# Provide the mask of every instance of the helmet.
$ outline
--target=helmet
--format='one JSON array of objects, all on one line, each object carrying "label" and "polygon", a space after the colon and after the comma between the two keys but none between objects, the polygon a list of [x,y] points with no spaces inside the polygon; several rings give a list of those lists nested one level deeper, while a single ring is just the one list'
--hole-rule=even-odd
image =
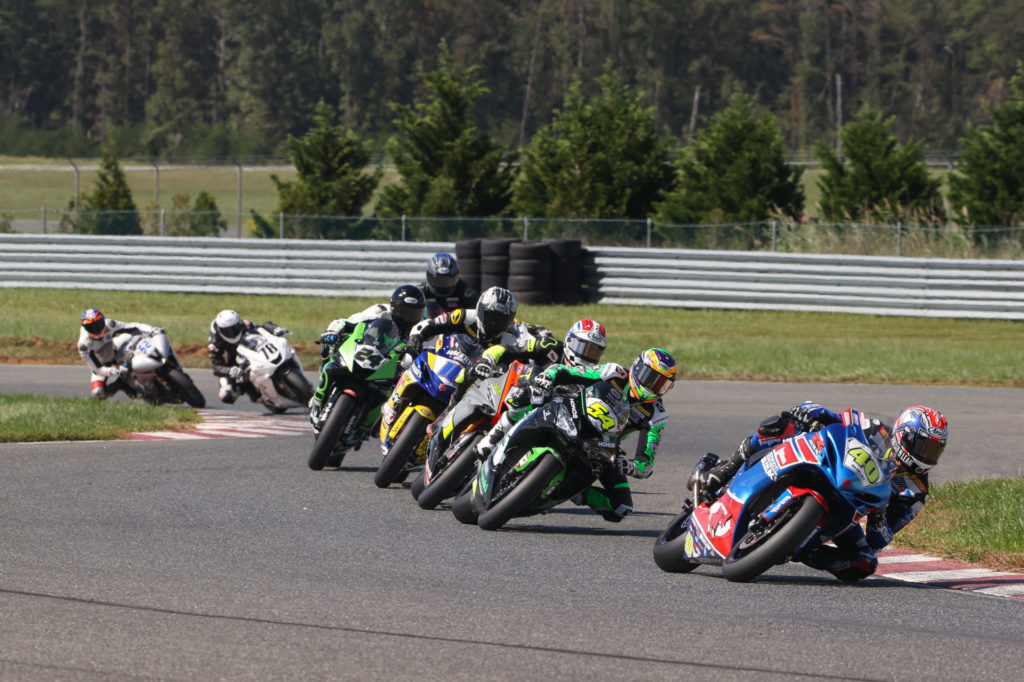
[{"label": "helmet", "polygon": [[432,256],[426,271],[426,280],[428,288],[439,296],[448,296],[454,291],[459,280],[459,267],[457,261],[450,253],[438,253]]},{"label": "helmet", "polygon": [[601,360],[607,344],[604,326],[591,319],[581,319],[572,325],[566,336],[563,354],[565,360],[569,365],[591,367],[595,365]]},{"label": "helmet", "polygon": [[947,421],[941,413],[928,407],[920,406],[912,406],[905,409],[897,419],[890,442],[892,455],[904,466],[913,473],[921,474],[926,472],[936,465],[945,448],[948,437]]},{"label": "helmet", "polygon": [[83,312],[81,319],[81,325],[86,330],[90,337],[95,338],[100,338],[106,327],[106,321],[102,312],[98,309],[94,308],[90,308]]},{"label": "helmet", "polygon": [[476,308],[477,321],[476,322],[478,334],[481,339],[493,339],[509,328],[515,318],[517,307],[516,299],[509,290],[499,287],[491,287],[483,292],[478,300]]},{"label": "helmet", "polygon": [[676,363],[670,354],[663,349],[651,348],[640,353],[629,370],[630,393],[635,398],[643,402],[651,402],[666,394],[674,384],[676,372]]},{"label": "helmet", "polygon": [[214,321],[214,327],[218,335],[225,341],[232,344],[237,343],[240,339],[244,328],[244,324],[238,313],[233,310],[227,309],[221,311],[216,317]]},{"label": "helmet", "polygon": [[390,310],[391,318],[401,330],[407,331],[418,322],[422,320],[426,306],[426,299],[422,290],[415,285],[405,284],[395,289],[390,300]]}]

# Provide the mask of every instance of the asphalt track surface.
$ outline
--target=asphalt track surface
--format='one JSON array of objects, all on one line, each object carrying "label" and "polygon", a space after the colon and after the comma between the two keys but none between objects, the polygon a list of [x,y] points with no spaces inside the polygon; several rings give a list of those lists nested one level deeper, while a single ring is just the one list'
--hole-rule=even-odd
[{"label": "asphalt track surface", "polygon": [[[312,436],[181,441],[6,444],[0,452],[0,678],[21,680],[166,679],[406,679],[785,680],[801,679],[1018,680],[1024,653],[1024,602],[875,578],[851,587],[799,565],[778,566],[750,584],[728,584],[712,566],[684,576],[661,573],[651,558],[652,541],[677,511],[690,467],[707,450],[727,453],[760,418],[808,397],[835,407],[853,405],[892,415],[906,404],[922,402],[943,410],[951,422],[951,441],[936,480],[1023,475],[1016,434],[1024,409],[1024,390],[889,386],[681,382],[667,400],[672,419],[651,479],[633,484],[636,513],[617,526],[572,505],[489,532],[458,524],[447,509],[420,511],[405,488],[376,489],[371,480],[379,456],[371,444],[349,456],[341,469],[312,472],[304,465]],[[0,366],[0,392],[85,396],[89,376],[82,367]],[[215,385],[208,371],[190,371],[215,408]],[[245,403],[231,408],[259,413],[259,408]]]}]

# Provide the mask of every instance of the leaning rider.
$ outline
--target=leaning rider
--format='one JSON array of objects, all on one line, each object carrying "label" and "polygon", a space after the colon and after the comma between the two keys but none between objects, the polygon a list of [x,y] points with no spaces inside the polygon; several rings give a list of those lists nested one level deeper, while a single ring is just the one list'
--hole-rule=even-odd
[{"label": "leaning rider", "polygon": [[[246,393],[254,403],[259,399],[259,393],[253,384],[249,381],[248,368],[237,363],[237,347],[245,333],[257,328],[251,321],[242,318],[235,310],[226,309],[219,312],[211,323],[207,348],[215,376],[220,380],[219,399],[226,404],[233,404],[241,394]],[[289,330],[269,321],[259,326],[278,336],[285,336]]]},{"label": "leaning rider", "polygon": [[[653,474],[655,457],[668,417],[662,398],[674,385],[677,370],[675,361],[666,350],[651,347],[638,355],[628,373],[618,363],[607,363],[591,367],[573,367],[566,365],[553,365],[533,378],[533,387],[545,395],[550,395],[556,387],[568,384],[584,386],[603,381],[618,383],[628,382],[626,397],[630,407],[628,422],[619,437],[620,441],[632,433],[638,433],[637,447],[632,460],[622,451],[611,463],[604,466],[598,479],[602,487],[593,486],[573,499],[574,503],[590,506],[607,521],[618,522],[633,511],[631,491],[627,477],[647,478]],[[504,435],[504,431],[493,430],[478,446],[478,456],[486,458]],[[524,417],[534,409],[535,405],[528,405],[517,410],[508,410],[505,429]]]},{"label": "leaning rider", "polygon": [[[934,409],[918,405],[908,407],[901,412],[892,431],[878,419],[871,419],[866,434],[873,443],[875,434],[886,449],[877,453],[889,467],[892,492],[885,509],[868,514],[866,534],[859,524],[832,540],[835,546],[818,545],[802,552],[796,559],[816,569],[829,571],[841,581],[857,581],[874,573],[878,564],[876,552],[891,543],[893,536],[913,520],[920,512],[928,499],[928,471],[937,464],[948,440],[948,424],[943,415]],[[775,446],[787,438],[838,423],[848,423],[860,414],[849,409],[838,415],[816,403],[807,401],[762,422],[755,434],[744,438],[731,459],[707,470],[695,473],[687,485],[692,490],[697,482],[705,500],[727,485],[743,464],[756,453]]]},{"label": "leaning rider", "polygon": [[[116,363],[116,350],[113,343],[114,336],[125,333],[136,335],[154,333],[158,328],[139,322],[125,323],[106,318],[98,308],[89,308],[80,317],[81,327],[77,347],[82,358],[91,371],[91,395],[98,399],[105,399],[114,395],[118,390],[122,390],[128,395],[134,395],[134,391],[121,376],[129,371],[127,367]],[[106,383],[108,379],[115,379],[110,384]]]}]

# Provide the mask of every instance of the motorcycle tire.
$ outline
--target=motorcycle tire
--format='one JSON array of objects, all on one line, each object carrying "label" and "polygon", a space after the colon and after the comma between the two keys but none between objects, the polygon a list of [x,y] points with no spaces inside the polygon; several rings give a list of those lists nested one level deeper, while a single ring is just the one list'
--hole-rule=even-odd
[{"label": "motorcycle tire", "polygon": [[[337,399],[331,412],[323,426],[314,444],[308,459],[309,468],[316,471],[321,470],[331,461],[332,455],[352,412],[356,407],[355,398],[343,392]],[[337,462],[334,466],[340,465],[340,457]]]},{"label": "motorcycle tire", "polygon": [[313,388],[309,382],[303,374],[297,370],[292,370],[284,373],[281,379],[283,383],[291,395],[289,397],[296,402],[307,404],[311,398],[313,393]]},{"label": "motorcycle tire", "polygon": [[477,525],[478,513],[474,506],[470,488],[467,485],[453,500],[451,509],[454,516],[460,523],[471,525]]},{"label": "motorcycle tire", "polygon": [[793,552],[814,531],[826,512],[819,502],[811,495],[804,495],[802,500],[790,505],[762,531],[757,533],[748,532],[737,542],[723,562],[722,570],[724,578],[733,582],[748,582],[770,568],[791,558]]},{"label": "motorcycle tire", "polygon": [[[477,457],[475,453],[476,446],[484,434],[478,433],[471,438],[467,439],[453,461],[449,461],[448,466],[436,474],[431,483],[422,488],[421,492],[415,496],[418,504],[422,509],[434,509],[442,501],[456,494],[476,470]],[[425,482],[425,472],[421,476]]]},{"label": "motorcycle tire", "polygon": [[409,416],[401,431],[382,460],[374,476],[374,484],[380,488],[385,488],[394,482],[401,482],[409,475],[406,466],[412,459],[418,446],[426,434],[426,430],[431,421],[417,412]]},{"label": "motorcycle tire", "polygon": [[[477,525],[484,530],[496,530],[515,516],[520,515],[530,507],[550,484],[556,475],[564,469],[562,463],[548,452],[531,469],[523,474],[513,473],[511,468],[501,474],[501,478],[514,474],[520,478],[507,493],[478,515]],[[500,485],[500,479],[495,482],[496,487]]]},{"label": "motorcycle tire", "polygon": [[425,484],[425,470],[421,470],[415,479],[414,478],[410,486],[410,491],[414,499],[418,500],[419,496],[423,492]]},{"label": "motorcycle tire", "polygon": [[664,571],[675,573],[687,573],[692,571],[700,564],[686,557],[684,550],[685,543],[687,536],[689,518],[692,514],[692,508],[680,513],[659,536],[655,543],[653,552],[655,564]]},{"label": "motorcycle tire", "polygon": [[179,395],[184,398],[185,402],[192,407],[197,408],[203,408],[206,404],[205,398],[189,377],[182,370],[172,367],[167,369],[164,378]]}]

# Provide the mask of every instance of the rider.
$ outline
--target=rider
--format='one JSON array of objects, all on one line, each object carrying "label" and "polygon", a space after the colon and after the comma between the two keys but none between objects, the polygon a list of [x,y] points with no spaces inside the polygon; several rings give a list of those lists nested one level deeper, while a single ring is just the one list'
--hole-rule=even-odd
[{"label": "rider", "polygon": [[[415,324],[422,321],[427,305],[426,298],[422,290],[415,285],[405,284],[394,289],[388,304],[375,304],[347,318],[339,318],[332,321],[321,335],[320,340],[322,358],[328,358],[332,347],[342,342],[355,328],[360,322],[369,322],[379,319],[390,319],[395,323],[402,339],[406,339]],[[309,403],[311,419],[315,422],[326,393],[327,379],[323,372],[324,363],[322,363],[320,381]]]},{"label": "rider", "polygon": [[[592,368],[602,359],[607,343],[605,328],[599,322],[585,318],[574,323],[567,333],[560,358],[560,364],[567,367]],[[532,377],[543,368],[537,365],[528,365],[519,376],[517,385],[510,389],[505,399],[507,409],[480,443],[492,442],[491,446],[487,447],[487,452],[499,441],[512,424],[507,414],[509,410],[515,411],[525,407],[535,400],[539,403],[542,399],[539,393],[531,389]],[[503,346],[495,346],[486,351],[474,369],[478,379],[492,376],[496,367],[495,354],[502,360],[506,350]],[[476,409],[460,410],[459,414],[453,415],[452,426],[441,432],[447,431],[441,446],[447,448],[447,440],[451,434],[461,429],[463,424],[477,417]],[[563,386],[567,393],[577,392],[580,386]]]},{"label": "rider", "polygon": [[[638,355],[628,373],[618,363],[607,363],[590,367],[573,367],[566,365],[553,365],[540,373],[533,379],[532,386],[542,394],[550,395],[555,387],[571,384],[586,386],[600,381],[629,382],[626,396],[630,409],[628,421],[620,437],[620,441],[632,433],[638,433],[637,446],[632,460],[623,452],[602,469],[599,480],[603,487],[593,486],[573,499],[574,503],[590,506],[607,521],[619,522],[633,510],[631,492],[627,477],[646,478],[652,475],[655,457],[668,417],[662,398],[674,385],[677,368],[674,358],[664,349],[649,348]],[[506,430],[533,410],[535,405],[529,405],[517,410],[506,410],[496,429],[504,422]],[[484,459],[504,435],[504,430],[495,434],[494,429],[478,446],[478,454]]]},{"label": "rider", "polygon": [[[78,343],[79,353],[91,371],[91,393],[94,398],[103,399],[113,396],[119,389],[130,395],[134,394],[129,385],[121,378],[128,370],[127,366],[116,364],[116,355],[113,340],[115,335],[125,333],[136,335],[153,333],[159,329],[143,323],[124,323],[104,317],[103,313],[98,308],[89,308],[80,317],[81,327]],[[109,385],[105,382],[111,378],[115,379]]]},{"label": "rider", "polygon": [[420,285],[427,299],[427,303],[432,315],[449,312],[457,308],[470,308],[476,305],[480,293],[468,285],[460,276],[458,263],[455,257],[447,253],[437,253],[432,256],[427,266],[425,279]]},{"label": "rider", "polygon": [[[890,544],[895,534],[913,520],[922,509],[928,498],[928,471],[937,464],[948,440],[948,424],[944,416],[934,409],[917,405],[905,408],[899,415],[892,430],[879,420],[872,418],[866,436],[877,435],[888,448],[879,454],[890,470],[892,493],[885,508],[868,515],[866,534],[859,524],[832,540],[836,546],[820,545],[802,553],[797,559],[814,568],[828,571],[843,581],[856,581],[873,574],[878,566],[875,552]],[[729,460],[704,471],[696,471],[687,484],[691,491],[698,482],[703,496],[710,496],[728,484],[745,461],[757,452],[773,447],[787,438],[838,423],[847,423],[856,413],[850,409],[838,414],[808,400],[761,423],[756,433],[742,440],[736,452]]]},{"label": "rider", "polygon": [[[233,404],[242,393],[246,393],[252,401],[258,400],[259,395],[254,385],[249,381],[248,368],[236,363],[238,345],[245,333],[254,329],[258,326],[243,318],[234,310],[226,309],[219,312],[211,324],[207,348],[213,369],[213,374],[220,379],[219,399],[226,404]],[[289,330],[268,321],[259,326],[279,337],[286,335]]]}]

